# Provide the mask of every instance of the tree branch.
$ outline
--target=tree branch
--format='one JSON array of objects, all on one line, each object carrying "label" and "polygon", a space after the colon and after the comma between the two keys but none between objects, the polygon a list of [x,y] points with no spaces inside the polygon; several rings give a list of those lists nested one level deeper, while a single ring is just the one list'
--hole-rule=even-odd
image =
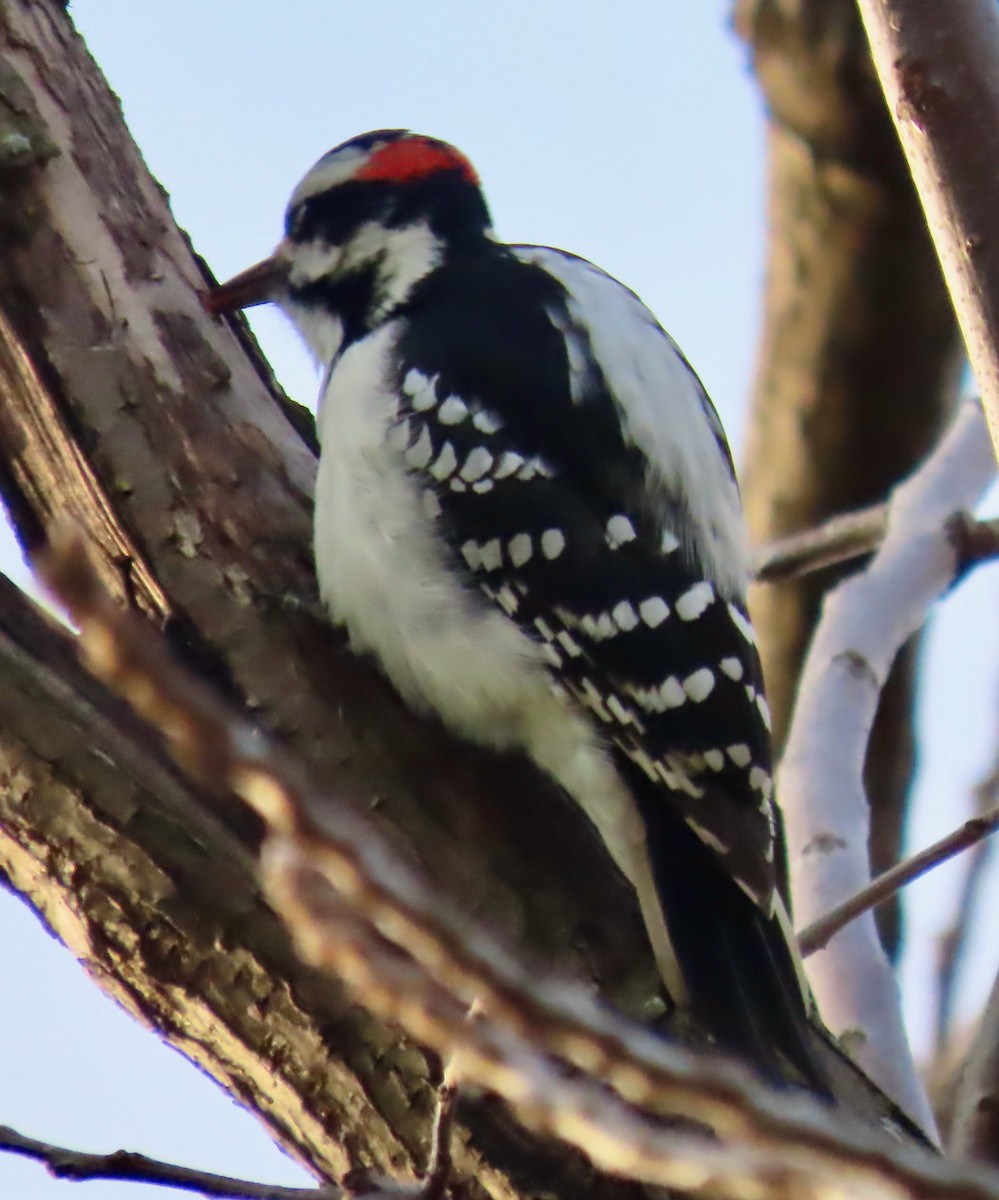
[{"label": "tree branch", "polygon": [[[771,583],[801,577],[833,565],[849,562],[872,553],[881,545],[887,528],[888,504],[883,504],[835,517],[812,529],[780,539],[758,549],[752,556],[751,573],[757,583]],[[958,555],[958,574],[999,556],[999,519],[979,520],[968,514],[959,514],[953,517],[952,534]]]},{"label": "tree branch", "polygon": [[970,819],[958,829],[880,875],[868,886],[852,896],[823,917],[811,924],[798,935],[799,948],[803,958],[823,949],[834,935],[859,916],[875,907],[897,893],[900,889],[942,863],[982,841],[999,827],[999,807]]},{"label": "tree branch", "polygon": [[[898,649],[924,621],[927,607],[952,585],[960,560],[950,532],[953,514],[973,507],[995,473],[979,405],[967,402],[940,445],[919,471],[893,494],[885,542],[867,570],[843,583],[826,600],[823,616],[807,660],[787,748],[778,774],[778,790],[786,820],[793,893],[799,920],[806,925],[818,919],[869,884],[869,811],[863,787],[863,768],[869,734],[882,687]],[[872,918],[865,916],[853,922],[830,945],[807,961],[806,969],[825,1019],[836,1033],[860,1032],[863,1038],[856,1057],[907,1110],[931,1126],[932,1118],[911,1062],[898,1004],[897,983],[880,947]]]},{"label": "tree branch", "polygon": [[993,166],[999,158],[999,11],[992,0],[951,0],[945,5],[926,4],[921,0],[857,0],[890,114],[894,121],[925,214],[981,395],[994,445],[999,446],[999,240],[995,235],[995,215],[999,208],[999,183]]},{"label": "tree branch", "polygon": [[834,517],[815,528],[781,538],[762,547],[754,553],[751,568],[753,577],[757,582],[768,583],[801,577],[829,566],[850,561],[876,550],[884,536],[887,520],[887,505],[879,504],[855,512]]},{"label": "tree branch", "polygon": [[[0,1150],[42,1162],[54,1178],[80,1181],[101,1179],[123,1181],[137,1181],[238,1200],[341,1200],[345,1193],[338,1187],[302,1188],[261,1184],[192,1169],[151,1159],[142,1154],[121,1150],[107,1154],[85,1153],[57,1146],[28,1137],[7,1126],[0,1126]],[[410,1192],[405,1200],[413,1200]]]}]

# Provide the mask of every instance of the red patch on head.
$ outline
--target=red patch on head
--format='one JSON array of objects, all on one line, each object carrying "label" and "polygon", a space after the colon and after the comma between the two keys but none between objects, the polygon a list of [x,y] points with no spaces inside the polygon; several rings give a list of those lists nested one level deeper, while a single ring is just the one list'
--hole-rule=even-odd
[{"label": "red patch on head", "polygon": [[458,171],[467,182],[479,187],[479,181],[475,171],[466,158],[452,147],[444,143],[418,137],[409,137],[389,144],[374,153],[369,160],[356,174],[355,178],[359,180],[384,180],[394,182],[412,182],[439,171]]}]

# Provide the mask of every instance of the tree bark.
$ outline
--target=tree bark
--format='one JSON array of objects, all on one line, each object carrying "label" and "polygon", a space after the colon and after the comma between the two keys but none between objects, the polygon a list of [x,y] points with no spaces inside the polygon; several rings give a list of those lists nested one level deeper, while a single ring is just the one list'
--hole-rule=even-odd
[{"label": "tree bark", "polygon": [[[0,488],[26,546],[38,544],[53,515],[68,511],[86,532],[109,588],[165,629],[190,665],[297,754],[315,780],[377,812],[399,848],[451,897],[541,970],[584,978],[627,1013],[647,1017],[658,1009],[659,985],[635,901],[585,819],[526,763],[475,752],[409,712],[369,664],[349,655],[341,636],[315,615],[309,508],[316,461],[300,417],[276,391],[242,324],[214,325],[201,311],[196,291],[207,281],[122,125],[118,107],[56,0],[1,0],[0,87],[21,157],[5,166],[0,230]],[[23,697],[38,694],[38,717],[11,692],[0,715],[7,786],[1,811],[0,868],[109,990],[263,1116],[275,1136],[315,1171],[336,1176],[350,1163],[401,1174],[423,1164],[436,1065],[419,1049],[353,1006],[337,984],[299,966],[252,882],[255,825],[238,811],[194,794],[164,763],[146,735],[68,661],[66,641],[7,590],[0,594],[12,661],[25,654]],[[498,1104],[485,1100],[463,1105],[455,1187],[470,1194],[624,1195],[632,1186],[597,1175],[574,1153],[522,1134]],[[879,1121],[891,1107],[846,1064],[837,1065],[855,1107]]]},{"label": "tree bark", "polygon": [[[957,327],[918,202],[879,89],[853,0],[738,0],[736,24],[749,45],[770,110],[770,250],[763,331],[742,487],[751,536],[761,544],[817,524],[833,515],[877,502],[926,455],[951,408],[962,358]],[[882,699],[866,764],[866,785],[872,808],[871,862],[876,873],[897,862],[913,760],[912,711],[916,644],[901,654]],[[810,578],[756,587],[750,600],[761,648],[778,752],[786,735],[804,653],[811,638],[823,594],[841,573],[830,570]],[[889,952],[897,953],[900,935],[897,904],[879,910],[879,927]]]}]

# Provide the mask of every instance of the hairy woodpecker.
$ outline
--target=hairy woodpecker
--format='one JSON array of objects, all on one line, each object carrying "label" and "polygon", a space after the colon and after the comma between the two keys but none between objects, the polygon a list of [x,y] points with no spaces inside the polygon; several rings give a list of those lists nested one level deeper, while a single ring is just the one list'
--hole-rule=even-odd
[{"label": "hairy woodpecker", "polygon": [[356,136],[323,156],[298,184],[287,208],[284,237],[271,257],[209,293],[204,303],[214,314],[273,300],[287,313],[325,370],[318,419],[321,448],[315,510],[315,558],[322,597],[357,649],[373,653],[404,699],[478,744],[524,751],[574,798],[599,832],[615,862],[635,888],[666,989],[675,1003],[690,1006],[723,1047],[749,1060],[774,1081],[792,1076],[823,1093],[828,1088],[808,1042],[808,1001],[780,889],[782,846],[772,794],[768,717],[757,652],[745,605],[746,558],[740,501],[730,453],[715,410],[687,360],[636,295],[589,262],[554,248],[503,244],[496,239],[476,173],[463,155],[445,142],[400,129]]}]

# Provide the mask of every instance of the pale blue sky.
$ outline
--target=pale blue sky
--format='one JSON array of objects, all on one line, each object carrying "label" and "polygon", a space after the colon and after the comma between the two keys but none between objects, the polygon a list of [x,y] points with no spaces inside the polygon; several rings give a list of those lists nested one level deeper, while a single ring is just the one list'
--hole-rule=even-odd
[{"label": "pale blue sky", "polygon": [[[679,341],[712,393],[738,454],[752,374],[763,258],[763,118],[743,49],[727,29],[728,0],[621,0],[614,6],[516,0],[489,7],[460,0],[297,0],[280,6],[258,0],[171,0],[74,0],[70,10],[123,103],[127,120],[152,170],[172,197],[176,217],[221,279],[261,257],[277,239],[286,196],[305,169],[331,145],[370,128],[407,126],[456,142],[477,165],[503,238],[558,245],[591,258],[637,291]],[[0,1120],[27,1133],[87,1149],[127,1148],[209,1169],[291,1183],[307,1180],[215,1086],[108,1003],[21,903],[0,892],[0,935],[9,967],[0,976]],[[938,732],[924,755],[923,803],[913,842],[919,846],[959,821],[969,784],[988,759],[996,722],[995,572],[981,571],[951,599],[930,656],[931,701],[921,720]],[[135,1185],[56,1183],[33,1165],[0,1155],[0,1194],[27,1200],[80,1196],[88,1200],[136,1200],[152,1193]],[[286,388],[301,401],[312,402],[316,374],[278,315],[258,310],[253,322]],[[915,891],[914,937],[941,926],[948,916],[945,876]],[[905,978],[917,1042],[925,1028],[926,953],[911,955]],[[999,937],[981,938],[979,995],[994,968]]]}]

